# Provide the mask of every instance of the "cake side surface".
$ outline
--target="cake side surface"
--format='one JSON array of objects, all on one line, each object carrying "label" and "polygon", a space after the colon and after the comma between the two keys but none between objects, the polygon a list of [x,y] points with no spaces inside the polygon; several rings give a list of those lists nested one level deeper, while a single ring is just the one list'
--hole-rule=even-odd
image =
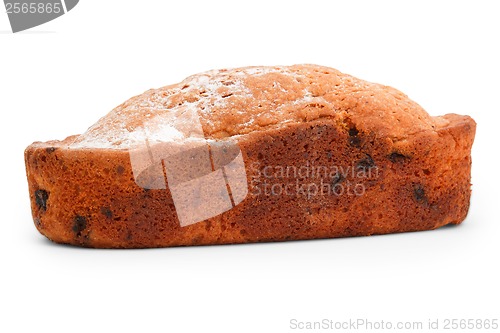
[{"label": "cake side surface", "polygon": [[[239,143],[247,168],[249,195],[233,209],[198,223],[183,227],[179,223],[174,203],[168,188],[161,190],[146,190],[136,184],[128,152],[119,150],[72,150],[54,147],[31,147],[26,152],[32,206],[35,223],[39,231],[53,241],[91,247],[123,248],[236,243],[355,236],[433,229],[451,223],[458,224],[466,217],[470,196],[470,148],[473,136],[473,122],[459,118],[437,131],[419,135],[396,147],[391,140],[374,139],[359,132],[360,147],[353,147],[349,130],[341,129],[333,122],[320,121],[245,136]],[[297,169],[308,165],[318,167],[332,165],[345,167],[346,176],[324,173],[299,182],[304,188],[285,193],[281,189],[266,193],[266,189],[276,185],[280,188],[295,184],[296,178],[276,175],[276,171],[271,171],[270,177],[263,175],[263,168],[293,167]],[[312,191],[310,185],[315,183],[318,187],[322,184],[342,184],[335,193]],[[372,167],[373,173],[360,177],[351,175],[349,168]],[[354,192],[361,185],[360,196]]]}]

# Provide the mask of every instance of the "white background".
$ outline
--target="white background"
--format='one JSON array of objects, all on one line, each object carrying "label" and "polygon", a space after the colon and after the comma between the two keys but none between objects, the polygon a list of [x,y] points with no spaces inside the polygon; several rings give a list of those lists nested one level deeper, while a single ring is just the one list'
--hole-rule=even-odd
[{"label": "white background", "polygon": [[[3,7],[0,16],[0,109],[2,128],[0,255],[0,332],[290,332],[290,318],[302,321],[363,319],[393,321],[463,318],[491,319],[500,317],[499,264],[498,124],[499,102],[499,6],[493,1],[302,1],[274,1],[229,2],[83,0],[65,16],[23,33],[12,34]],[[473,196],[469,216],[462,225],[428,232],[356,238],[268,244],[134,250],[92,250],[52,244],[37,232],[32,222],[22,150],[34,141],[43,141],[80,133],[119,103],[148,89],[177,82],[187,76],[208,69],[252,65],[287,65],[298,63],[314,63],[332,67],[367,80],[383,83],[400,89],[434,115],[452,112],[471,115],[479,125],[473,152]]]}]

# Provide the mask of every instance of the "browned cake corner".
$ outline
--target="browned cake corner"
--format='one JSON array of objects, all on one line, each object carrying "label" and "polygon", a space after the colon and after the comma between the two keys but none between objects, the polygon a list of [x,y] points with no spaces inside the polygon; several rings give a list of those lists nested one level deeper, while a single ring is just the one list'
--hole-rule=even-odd
[{"label": "browned cake corner", "polygon": [[148,91],[125,102],[100,120],[85,133],[65,140],[31,144],[25,151],[25,156],[32,210],[36,227],[43,235],[56,242],[92,247],[129,248],[278,241],[380,234],[433,229],[448,224],[458,224],[466,218],[470,199],[471,151],[476,125],[470,117],[451,114],[432,118],[417,104],[393,88],[360,80],[330,68],[312,65],[297,65],[286,67],[253,67],[206,72],[190,77],[178,84]]}]

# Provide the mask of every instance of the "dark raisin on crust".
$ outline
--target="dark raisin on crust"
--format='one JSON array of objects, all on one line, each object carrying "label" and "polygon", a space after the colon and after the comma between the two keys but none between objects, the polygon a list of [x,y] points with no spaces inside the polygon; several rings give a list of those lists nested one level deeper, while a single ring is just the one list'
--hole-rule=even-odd
[{"label": "dark raisin on crust", "polygon": [[120,175],[124,173],[125,169],[122,165],[118,165],[116,169],[116,172]]},{"label": "dark raisin on crust", "polygon": [[344,177],[342,174],[337,172],[333,177],[332,179],[331,186],[333,187],[338,184],[344,181],[345,178]]},{"label": "dark raisin on crust", "polygon": [[47,203],[49,196],[49,192],[40,189],[35,191],[35,200],[36,204],[40,210],[46,211],[47,207]]},{"label": "dark raisin on crust", "polygon": [[391,162],[396,163],[401,163],[409,159],[409,157],[405,155],[398,152],[392,152],[388,157]]},{"label": "dark raisin on crust", "polygon": [[349,144],[355,147],[359,147],[361,142],[360,138],[358,136],[359,132],[357,128],[355,127],[351,127],[348,132],[349,136]]},{"label": "dark raisin on crust", "polygon": [[101,207],[101,213],[108,218],[112,218],[113,216],[113,214],[110,208],[108,207]]},{"label": "dark raisin on crust", "polygon": [[46,147],[46,152],[50,154],[51,153],[52,153],[58,149],[54,147],[48,147],[47,149]]},{"label": "dark raisin on crust", "polygon": [[376,165],[372,157],[368,154],[366,154],[366,157],[358,161],[357,165],[357,169],[360,170],[367,171],[370,169],[375,167]]},{"label": "dark raisin on crust", "polygon": [[81,236],[81,232],[86,229],[87,225],[87,220],[85,217],[78,215],[74,218],[72,230],[76,233],[77,236]]},{"label": "dark raisin on crust", "polygon": [[417,184],[414,188],[414,196],[416,201],[419,202],[424,203],[422,202],[427,202],[427,198],[423,186],[419,184]]}]

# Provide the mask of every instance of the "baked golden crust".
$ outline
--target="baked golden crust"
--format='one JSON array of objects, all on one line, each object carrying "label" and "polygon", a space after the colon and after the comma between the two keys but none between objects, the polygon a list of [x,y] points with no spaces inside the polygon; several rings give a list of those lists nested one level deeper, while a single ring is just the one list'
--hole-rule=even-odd
[{"label": "baked golden crust", "polygon": [[[148,91],[125,102],[100,120],[83,135],[70,137],[65,140],[31,144],[25,151],[26,164],[33,216],[38,230],[52,241],[92,247],[126,248],[275,241],[379,234],[432,229],[451,223],[458,224],[466,217],[470,198],[470,152],[475,133],[475,123],[470,117],[450,114],[442,117],[431,117],[421,107],[393,88],[362,81],[329,68],[312,65],[299,65],[287,67],[255,67],[207,72],[190,77],[179,84]],[[144,139],[138,130],[146,127],[153,128],[148,135],[161,137],[166,131],[161,125],[185,114],[186,110],[195,110],[206,139],[235,142],[241,152],[245,165],[249,192],[243,201],[231,209],[201,222],[180,226],[171,189],[145,189],[138,185],[128,151]],[[326,171],[317,175],[284,175],[278,172],[287,168],[296,170],[306,166]],[[280,193],[267,193],[265,189],[280,189]],[[329,188],[329,193],[318,192],[320,188]],[[291,193],[283,193],[286,188],[294,188]],[[177,131],[172,139],[178,140]]]}]

